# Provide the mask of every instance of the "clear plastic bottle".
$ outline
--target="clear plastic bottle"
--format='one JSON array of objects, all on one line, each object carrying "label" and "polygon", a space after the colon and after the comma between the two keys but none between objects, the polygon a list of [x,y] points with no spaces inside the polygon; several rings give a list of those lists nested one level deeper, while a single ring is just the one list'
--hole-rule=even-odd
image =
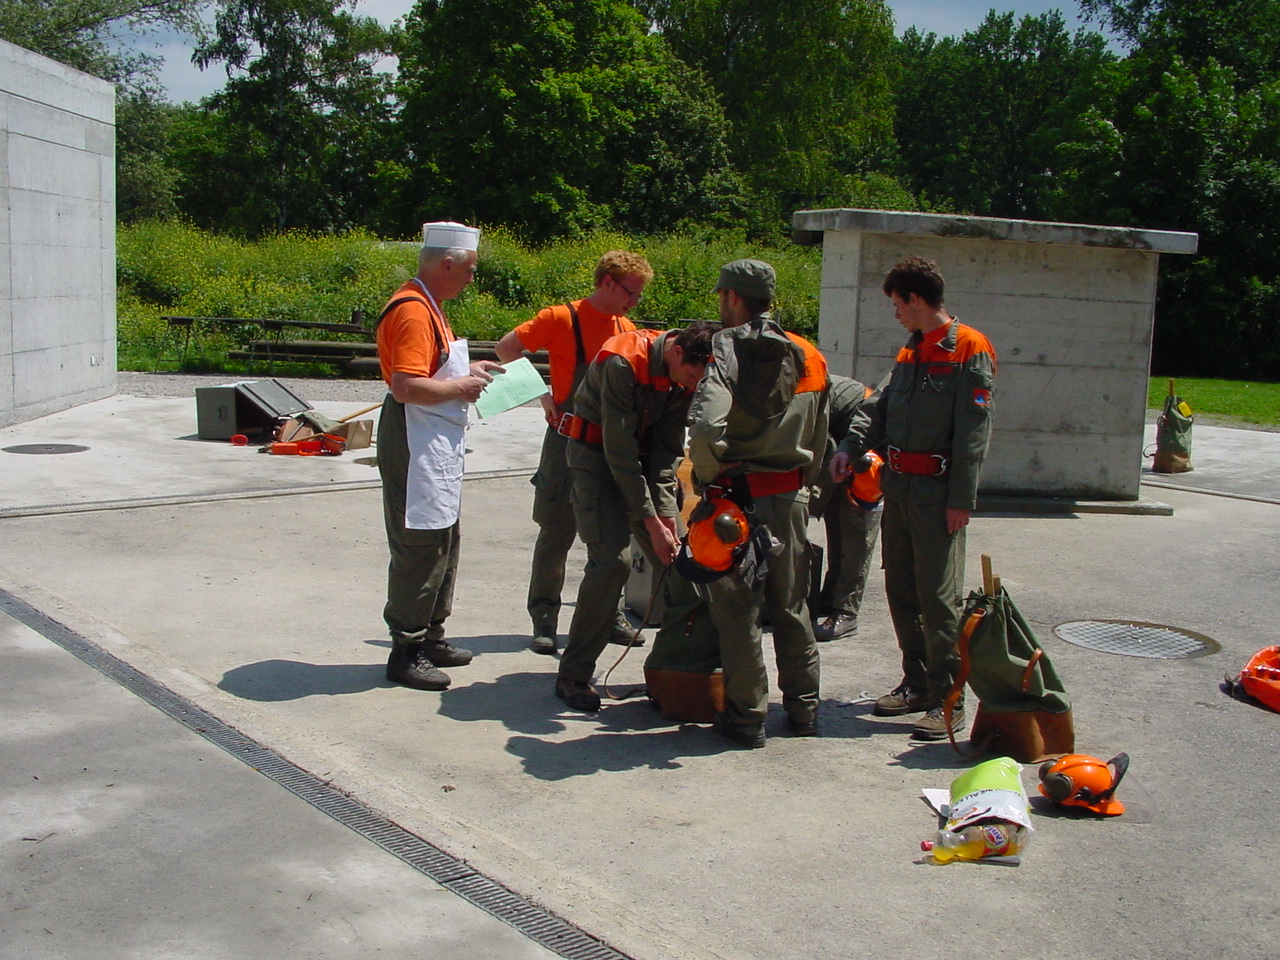
[{"label": "clear plastic bottle", "polygon": [[943,829],[938,831],[935,841],[921,841],[921,849],[932,854],[934,861],[941,864],[957,860],[978,860],[988,857],[1017,856],[1023,848],[1025,829],[1019,825],[1003,821],[969,826],[957,831]]}]

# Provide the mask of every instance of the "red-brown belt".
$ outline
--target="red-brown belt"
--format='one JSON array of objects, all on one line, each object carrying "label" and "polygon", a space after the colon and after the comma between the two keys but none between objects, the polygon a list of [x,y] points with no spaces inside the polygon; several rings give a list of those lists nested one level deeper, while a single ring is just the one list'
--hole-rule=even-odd
[{"label": "red-brown belt", "polygon": [[[749,492],[754,497],[791,492],[800,489],[804,484],[804,472],[802,468],[784,472],[749,472],[744,475]],[[723,475],[714,480],[713,485],[727,491],[732,488],[733,481]]]},{"label": "red-brown belt", "polygon": [[571,439],[599,446],[603,444],[603,434],[601,426],[569,412],[564,412],[556,423],[556,432]]},{"label": "red-brown belt", "polygon": [[951,451],[925,453],[904,451],[891,445],[887,449],[886,466],[894,472],[902,474],[933,476],[942,476],[947,474],[950,465]]}]

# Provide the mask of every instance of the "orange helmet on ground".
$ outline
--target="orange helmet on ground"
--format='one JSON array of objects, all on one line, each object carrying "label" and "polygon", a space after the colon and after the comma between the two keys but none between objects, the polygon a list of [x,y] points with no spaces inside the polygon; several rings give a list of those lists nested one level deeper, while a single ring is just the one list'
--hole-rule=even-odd
[{"label": "orange helmet on ground", "polygon": [[729,572],[739,560],[750,533],[747,518],[739,506],[730,500],[720,498],[701,502],[691,513],[688,532],[675,563],[677,570],[689,580],[699,583],[711,582]]},{"label": "orange helmet on ground", "polygon": [[1127,754],[1122,753],[1107,762],[1089,755],[1067,755],[1055,761],[1048,761],[1039,767],[1040,793],[1057,803],[1066,806],[1080,806],[1109,817],[1124,813],[1124,805],[1113,796],[1128,767],[1129,761]]}]

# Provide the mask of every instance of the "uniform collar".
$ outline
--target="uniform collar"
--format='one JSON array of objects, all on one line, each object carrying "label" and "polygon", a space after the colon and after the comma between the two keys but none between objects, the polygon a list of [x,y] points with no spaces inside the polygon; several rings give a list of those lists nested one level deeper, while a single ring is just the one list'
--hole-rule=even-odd
[{"label": "uniform collar", "polygon": [[927,334],[923,334],[917,331],[910,336],[908,346],[913,349],[930,346],[935,346],[948,353],[954,352],[957,344],[959,321],[953,317],[947,323],[931,331]]}]

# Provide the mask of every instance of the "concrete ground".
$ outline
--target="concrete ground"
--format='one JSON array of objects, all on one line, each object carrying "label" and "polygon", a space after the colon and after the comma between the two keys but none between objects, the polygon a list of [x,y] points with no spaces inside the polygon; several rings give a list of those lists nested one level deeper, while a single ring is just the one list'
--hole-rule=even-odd
[{"label": "concrete ground", "polygon": [[[702,726],[665,724],[643,700],[609,704],[596,717],[566,712],[551,693],[554,663],[528,651],[523,601],[532,528],[528,480],[542,432],[537,409],[522,408],[473,428],[464,503],[464,555],[450,636],[478,654],[442,695],[391,687],[381,676],[387,649],[380,618],[385,559],[376,476],[364,450],[335,458],[282,458],[196,439],[192,398],[120,396],[0,431],[0,445],[81,443],[84,453],[36,456],[0,452],[0,635],[4,810],[0,957],[308,957],[549,955],[547,943],[478,909],[203,738],[200,723],[178,724],[57,646],[103,651],[172,696],[310,774],[338,797],[435,845],[526,904],[636,960],[1027,956],[1066,951],[1074,958],[1276,957],[1275,772],[1280,716],[1226,698],[1217,684],[1275,638],[1280,538],[1280,435],[1196,426],[1193,474],[1147,478],[1143,493],[1173,507],[1173,515],[980,515],[970,529],[971,587],[983,552],[1039,635],[1073,698],[1078,750],[1107,758],[1125,750],[1133,763],[1119,793],[1129,811],[1107,822],[1067,815],[1035,801],[1036,837],[1021,867],[927,864],[917,846],[936,824],[919,790],[945,786],[968,762],[944,744],[910,744],[909,721],[874,718],[862,695],[882,693],[898,681],[897,656],[879,582],[868,590],[859,638],[823,646],[822,736],[794,740],[775,701],[765,750],[740,752]],[[1059,641],[1051,627],[1075,619],[1138,619],[1211,636],[1222,651],[1196,659],[1154,660],[1098,652]],[[641,682],[644,651],[633,652],[614,672],[617,688]],[[338,417],[380,399],[372,384],[368,396],[315,403]],[[589,957],[594,946],[565,948],[552,938],[550,953]]]}]

